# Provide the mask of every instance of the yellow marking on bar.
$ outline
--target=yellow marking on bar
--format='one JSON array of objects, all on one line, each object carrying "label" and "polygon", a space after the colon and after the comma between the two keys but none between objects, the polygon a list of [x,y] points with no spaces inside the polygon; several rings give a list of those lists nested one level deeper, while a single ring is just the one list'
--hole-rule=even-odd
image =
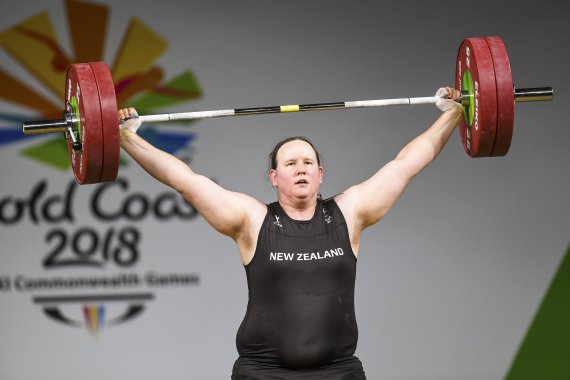
[{"label": "yellow marking on bar", "polygon": [[280,112],[284,113],[285,112],[299,112],[300,108],[300,106],[298,105],[282,105],[284,106],[280,106]]}]

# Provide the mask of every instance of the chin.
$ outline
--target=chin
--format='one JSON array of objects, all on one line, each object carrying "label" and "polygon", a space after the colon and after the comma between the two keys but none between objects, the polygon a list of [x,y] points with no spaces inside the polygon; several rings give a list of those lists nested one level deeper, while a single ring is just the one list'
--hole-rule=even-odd
[{"label": "chin", "polygon": [[295,193],[294,196],[298,199],[309,199],[315,194],[308,192],[298,192],[300,193]]}]

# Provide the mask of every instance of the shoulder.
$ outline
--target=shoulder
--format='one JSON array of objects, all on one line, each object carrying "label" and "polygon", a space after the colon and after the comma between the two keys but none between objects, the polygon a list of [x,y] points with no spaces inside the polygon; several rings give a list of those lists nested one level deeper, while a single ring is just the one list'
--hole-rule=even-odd
[{"label": "shoulder", "polygon": [[[212,207],[206,211],[215,216],[205,219],[212,224],[211,220],[220,222],[213,226],[220,232],[234,239],[247,237],[253,231],[259,228],[267,212],[267,205],[257,199],[246,194],[230,191],[231,196],[224,199],[220,199],[218,204],[210,206]],[[204,210],[200,210],[203,215]]]},{"label": "shoulder", "polygon": [[352,218],[355,209],[356,201],[356,197],[353,188],[349,188],[343,192],[338,194],[328,200],[332,200],[338,207],[346,219],[347,218]]},{"label": "shoulder", "polygon": [[344,218],[348,229],[350,238],[353,245],[353,249],[356,253],[358,250],[358,242],[363,229],[362,224],[358,218],[357,211],[357,195],[355,187],[351,187],[343,192],[336,195],[333,198]]},{"label": "shoulder", "polygon": [[258,235],[261,229],[265,219],[269,211],[269,206],[254,198],[241,194],[237,196],[243,199],[242,207],[247,208],[245,220],[241,224],[237,233],[233,237],[239,249],[242,260],[244,264],[249,263],[254,254]]},{"label": "shoulder", "polygon": [[260,224],[263,220],[273,204],[266,204],[262,202],[255,198],[243,194],[237,193],[240,198],[242,203],[242,207],[244,207],[247,218],[253,225]]}]

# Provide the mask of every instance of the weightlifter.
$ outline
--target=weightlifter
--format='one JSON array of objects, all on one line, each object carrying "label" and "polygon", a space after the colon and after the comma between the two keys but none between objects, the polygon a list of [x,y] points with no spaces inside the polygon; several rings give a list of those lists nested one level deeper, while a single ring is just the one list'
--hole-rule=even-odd
[{"label": "weightlifter", "polygon": [[459,123],[464,108],[454,100],[461,96],[457,90],[446,86],[438,90],[436,96],[440,97],[436,105],[443,113],[428,129],[405,146],[396,157],[368,179],[328,199],[321,199],[319,189],[325,175],[319,155],[313,144],[303,137],[291,137],[278,143],[269,155],[269,180],[278,193],[277,201],[267,205],[247,195],[226,190],[208,178],[196,173],[182,161],[152,146],[135,133],[141,124],[133,108],[119,110],[121,147],[153,177],[176,190],[195,207],[212,227],[235,241],[247,274],[249,298],[246,314],[237,334],[238,357],[233,367],[231,380],[296,380],[366,380],[361,361],[355,355],[358,335],[354,304],[356,264],[362,232],[384,217],[414,177],[437,157]]}]

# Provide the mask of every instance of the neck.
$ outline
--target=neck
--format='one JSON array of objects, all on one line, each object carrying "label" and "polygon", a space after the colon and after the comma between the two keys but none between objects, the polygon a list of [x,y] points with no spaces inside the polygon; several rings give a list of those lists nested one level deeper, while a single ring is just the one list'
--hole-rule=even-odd
[{"label": "neck", "polygon": [[283,209],[289,217],[295,220],[310,220],[313,216],[316,209],[317,198],[313,198],[315,199],[299,201],[291,202],[283,199],[279,199],[279,203]]}]

